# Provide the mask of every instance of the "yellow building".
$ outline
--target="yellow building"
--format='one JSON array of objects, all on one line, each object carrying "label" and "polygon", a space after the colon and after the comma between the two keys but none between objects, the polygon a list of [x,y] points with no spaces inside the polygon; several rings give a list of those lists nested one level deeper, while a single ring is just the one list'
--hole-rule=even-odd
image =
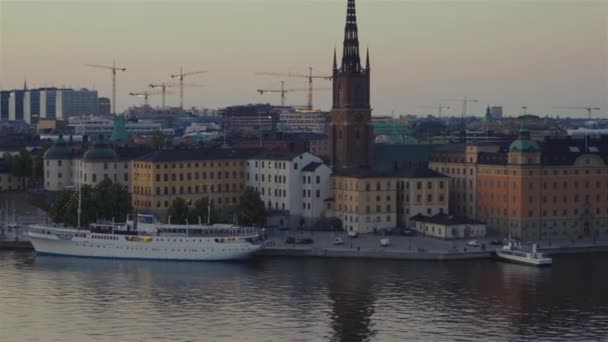
[{"label": "yellow building", "polygon": [[332,188],[333,198],[328,203],[328,207],[331,211],[331,216],[338,218],[342,223],[343,230],[361,233],[367,233],[380,230],[390,230],[400,227],[410,227],[409,221],[412,216],[420,215],[431,216],[448,213],[449,195],[448,178],[432,170],[423,168],[397,170],[389,173],[379,173],[369,169],[352,169],[342,171],[332,176]]},{"label": "yellow building", "polygon": [[131,184],[132,204],[135,210],[164,214],[174,199],[180,197],[192,203],[201,198],[211,197],[211,201],[216,208],[224,208],[236,205],[239,197],[246,185],[246,160],[252,156],[252,151],[225,149],[198,149],[196,150],[161,150],[153,152],[131,161]]},{"label": "yellow building", "polygon": [[333,197],[333,201],[328,202],[333,216],[341,220],[343,229],[360,233],[367,233],[379,230],[396,228],[397,222],[397,196],[398,178],[378,174],[368,169],[354,169],[341,172],[332,176],[331,182]]}]

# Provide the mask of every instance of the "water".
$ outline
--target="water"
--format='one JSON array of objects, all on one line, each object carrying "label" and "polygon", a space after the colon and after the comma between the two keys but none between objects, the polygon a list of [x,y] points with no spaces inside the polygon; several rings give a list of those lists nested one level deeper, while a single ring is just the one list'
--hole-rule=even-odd
[{"label": "water", "polygon": [[466,261],[449,263],[306,259],[261,259],[246,263],[184,263],[106,260],[50,257],[35,257],[29,253],[1,252],[0,257],[0,340],[5,341],[509,341],[608,341],[608,255],[556,257],[552,268],[540,269],[491,261]]}]

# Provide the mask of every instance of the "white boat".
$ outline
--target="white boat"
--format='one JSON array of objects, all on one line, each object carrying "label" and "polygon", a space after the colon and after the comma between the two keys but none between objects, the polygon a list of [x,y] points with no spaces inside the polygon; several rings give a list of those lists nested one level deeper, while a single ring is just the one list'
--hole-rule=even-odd
[{"label": "white boat", "polygon": [[519,243],[510,240],[500,249],[496,250],[496,254],[501,259],[517,263],[536,266],[547,266],[552,264],[552,259],[546,256],[542,253],[537,251],[537,245],[535,244],[532,245],[532,249],[528,251],[522,249]]},{"label": "white boat", "polygon": [[212,261],[246,259],[250,257],[261,248],[260,231],[256,228],[242,227],[222,224],[206,225],[199,224],[190,225],[163,224],[156,222],[155,216],[139,214],[136,222],[129,220],[124,224],[104,223],[91,224],[88,229],[64,228],[51,225],[30,225],[27,234],[37,254],[86,257],[132,259],[174,260],[193,261]]}]

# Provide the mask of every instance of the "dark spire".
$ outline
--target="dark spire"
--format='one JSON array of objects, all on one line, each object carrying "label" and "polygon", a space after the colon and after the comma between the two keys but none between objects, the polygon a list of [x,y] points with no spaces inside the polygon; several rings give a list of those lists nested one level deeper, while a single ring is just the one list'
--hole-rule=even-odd
[{"label": "dark spire", "polygon": [[353,72],[357,73],[361,70],[361,66],[359,52],[358,30],[357,25],[355,0],[348,0],[347,15],[346,19],[345,34],[343,46],[342,68],[342,72]]},{"label": "dark spire", "polygon": [[337,57],[336,48],[334,48],[333,66],[334,73],[335,72],[336,72],[338,68],[337,65]]},{"label": "dark spire", "polygon": [[24,79],[24,89],[22,90],[28,90],[27,85],[27,81],[28,80]]},{"label": "dark spire", "polygon": [[367,47],[366,58],[366,70],[370,71],[370,62],[369,51],[369,47]]}]

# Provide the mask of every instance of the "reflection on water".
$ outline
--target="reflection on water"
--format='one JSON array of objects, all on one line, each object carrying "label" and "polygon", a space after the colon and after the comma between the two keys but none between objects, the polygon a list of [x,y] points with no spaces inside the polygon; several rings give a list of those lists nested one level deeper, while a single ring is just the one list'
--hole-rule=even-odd
[{"label": "reflection on water", "polygon": [[606,292],[608,256],[582,256],[555,258],[553,267],[541,269],[489,261],[471,261],[447,263],[305,259],[260,259],[245,263],[191,263],[107,260],[49,257],[35,257],[30,254],[0,253],[0,340],[85,341],[395,341],[411,340],[432,341],[498,341],[513,340],[582,341],[605,340],[608,335],[608,296]]}]

